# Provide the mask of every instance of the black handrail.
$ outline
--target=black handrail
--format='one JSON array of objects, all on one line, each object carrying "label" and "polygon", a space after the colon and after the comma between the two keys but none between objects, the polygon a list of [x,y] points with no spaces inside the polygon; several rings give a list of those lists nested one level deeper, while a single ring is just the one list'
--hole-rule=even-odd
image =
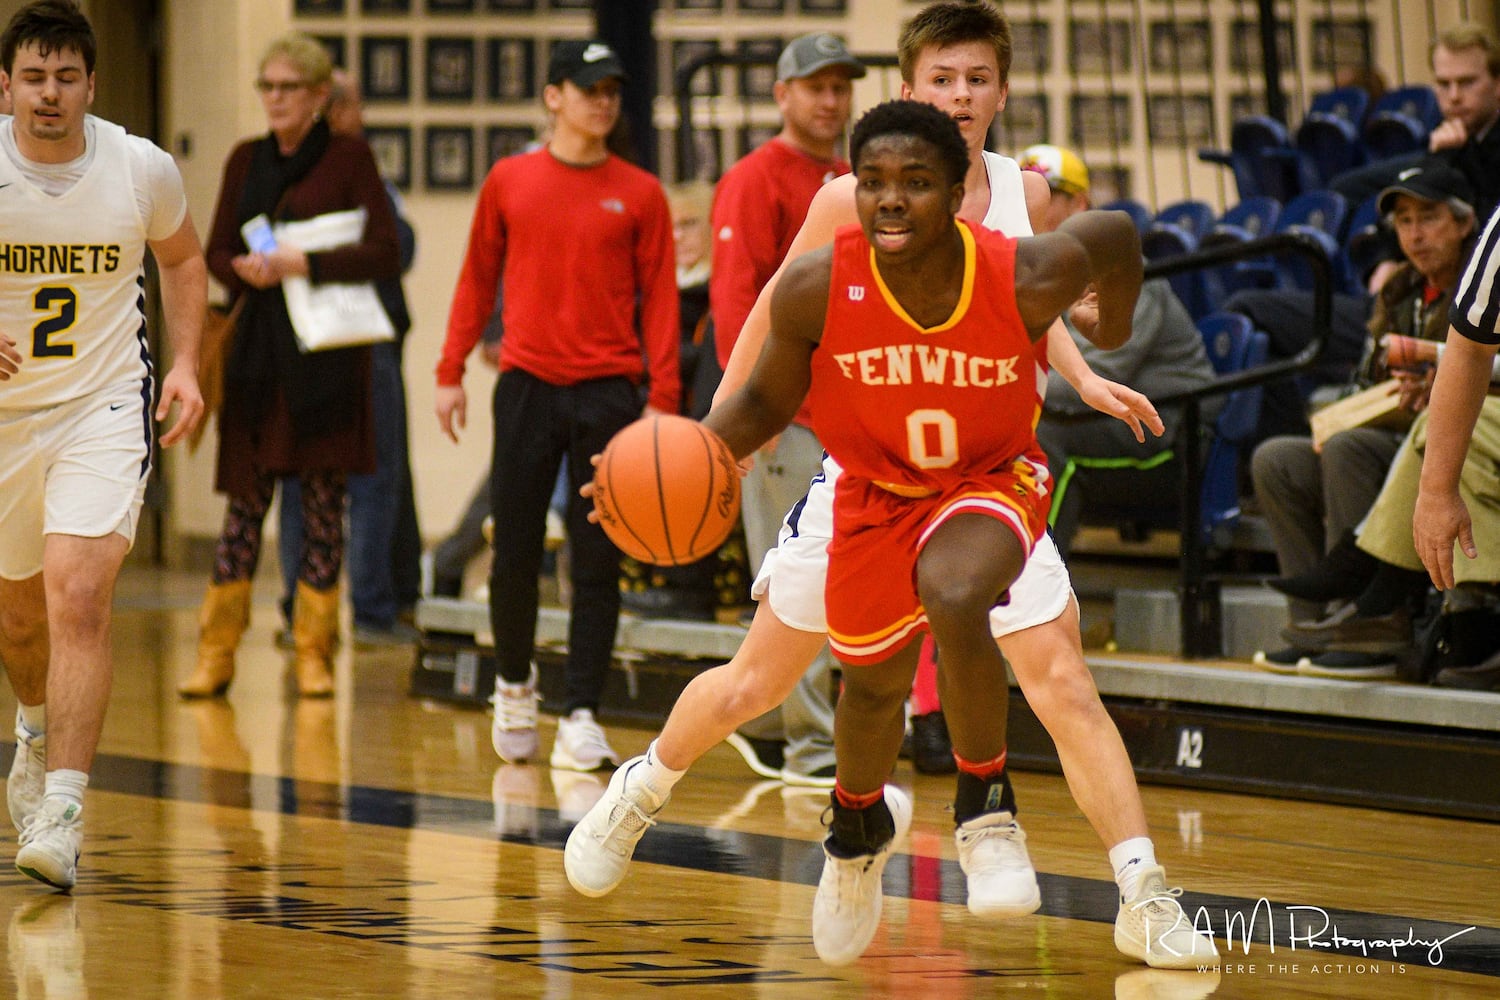
[{"label": "black handrail", "polygon": [[[1230,263],[1240,260],[1288,254],[1303,255],[1311,263],[1313,279],[1313,313],[1310,341],[1293,356],[1221,376],[1198,388],[1171,393],[1151,400],[1157,406],[1182,404],[1182,419],[1178,433],[1182,466],[1179,526],[1182,550],[1180,569],[1180,639],[1182,656],[1189,658],[1222,656],[1222,613],[1219,582],[1207,574],[1207,542],[1201,529],[1201,498],[1203,481],[1201,400],[1224,395],[1241,388],[1258,385],[1310,368],[1316,363],[1331,332],[1332,306],[1332,265],[1320,244],[1306,234],[1284,233],[1244,243],[1229,244],[1150,262],[1144,270],[1147,280]],[[1094,412],[1057,417],[1063,420],[1110,419]]]}]

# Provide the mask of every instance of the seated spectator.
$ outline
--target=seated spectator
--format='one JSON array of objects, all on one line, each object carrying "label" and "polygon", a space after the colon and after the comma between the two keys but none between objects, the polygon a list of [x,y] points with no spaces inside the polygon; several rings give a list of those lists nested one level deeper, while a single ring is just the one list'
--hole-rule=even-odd
[{"label": "seated spectator", "polygon": [[[1090,502],[1072,473],[1089,459],[1136,460],[1144,464],[1173,447],[1181,417],[1181,406],[1159,407],[1165,430],[1163,437],[1139,441],[1122,421],[1046,419],[1059,416],[1079,417],[1095,412],[1055,370],[1049,374],[1043,418],[1036,431],[1056,483],[1051,515],[1053,539],[1066,559],[1084,505]],[[1145,283],[1134,311],[1131,338],[1123,347],[1106,352],[1094,346],[1069,322],[1068,329],[1092,371],[1105,378],[1127,384],[1153,399],[1211,383],[1216,375],[1194,322],[1164,279]],[[1041,232],[1055,229],[1063,220],[1090,207],[1088,170],[1082,160],[1072,151],[1052,145],[1037,145],[1024,150],[1019,158],[1020,167],[1042,173],[1053,192]],[[1108,499],[1117,487],[1123,501],[1135,484],[1111,477],[1100,477],[1088,486],[1093,499]],[[1222,406],[1222,398],[1205,401],[1207,420]],[[1080,308],[1089,308],[1091,299],[1086,297]]]},{"label": "seated spectator", "polygon": [[[1500,202],[1500,131],[1493,127],[1500,118],[1500,46],[1486,30],[1473,23],[1459,23],[1441,32],[1431,51],[1432,75],[1443,119],[1430,135],[1426,151],[1379,160],[1334,177],[1329,187],[1345,196],[1351,206],[1358,205],[1394,182],[1402,171],[1416,165],[1440,163],[1462,171],[1474,190],[1473,204],[1479,217],[1486,217]],[[1387,255],[1394,260],[1397,248],[1391,240]]]},{"label": "seated spectator", "polygon": [[[1290,642],[1323,651],[1306,659],[1298,672],[1315,676],[1372,679],[1395,677],[1398,658],[1413,646],[1413,610],[1428,590],[1429,579],[1414,542],[1413,527],[1423,461],[1428,441],[1428,414],[1423,410],[1399,448],[1378,495],[1357,535],[1358,552],[1369,562],[1369,571],[1344,581],[1369,580],[1356,598],[1319,621],[1293,624],[1285,633]],[[1479,412],[1459,479],[1459,492],[1471,515],[1477,556],[1453,561],[1455,585],[1445,609],[1494,608],[1500,581],[1500,394],[1500,375],[1492,374],[1491,389]],[[1483,688],[1500,689],[1500,673],[1490,661]],[[1477,638],[1450,636],[1450,640],[1472,647]],[[1493,635],[1493,619],[1481,618],[1479,626]],[[1462,682],[1467,679],[1461,670],[1445,670]],[[1476,687],[1474,683],[1453,683],[1458,687]]]},{"label": "seated spectator", "polygon": [[[1251,463],[1256,495],[1272,534],[1283,576],[1269,584],[1292,598],[1290,609],[1292,622],[1319,622],[1330,601],[1355,599],[1377,578],[1375,561],[1355,544],[1355,529],[1375,501],[1405,435],[1399,428],[1361,426],[1338,432],[1317,448],[1309,436],[1278,436],[1265,441],[1255,451]],[[1414,168],[1380,195],[1379,210],[1389,218],[1407,258],[1378,294],[1368,323],[1371,347],[1357,384],[1365,387],[1390,377],[1396,379],[1401,409],[1412,416],[1424,409],[1431,384],[1431,364],[1392,365],[1378,343],[1394,335],[1438,342],[1447,334],[1447,311],[1476,228],[1471,189],[1464,175],[1449,167]],[[1327,642],[1299,642],[1292,634],[1311,640],[1324,633],[1317,629],[1305,636],[1295,624],[1287,633],[1292,646],[1260,658],[1272,670],[1298,671],[1300,664],[1326,649]],[[1367,607],[1382,606],[1379,615],[1391,613],[1404,580],[1381,587],[1381,598],[1367,600]]]}]

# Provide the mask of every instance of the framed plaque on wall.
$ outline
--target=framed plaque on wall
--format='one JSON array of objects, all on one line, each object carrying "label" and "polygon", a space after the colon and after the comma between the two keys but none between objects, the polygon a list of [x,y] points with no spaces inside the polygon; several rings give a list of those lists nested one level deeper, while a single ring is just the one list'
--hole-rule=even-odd
[{"label": "framed plaque on wall", "polygon": [[473,100],[475,91],[475,44],[473,39],[458,37],[428,37],[426,41],[425,97],[431,102],[461,102]]},{"label": "framed plaque on wall", "polygon": [[404,126],[365,126],[365,136],[382,176],[403,190],[409,189],[411,182],[411,129]]},{"label": "framed plaque on wall", "polygon": [[531,38],[505,37],[488,39],[486,43],[486,65],[487,97],[493,101],[523,101],[537,97],[535,43]]},{"label": "framed plaque on wall", "polygon": [[472,128],[464,126],[429,126],[426,130],[425,164],[426,186],[433,190],[469,190],[473,185],[474,133]]},{"label": "framed plaque on wall", "polygon": [[368,36],[360,38],[360,71],[364,100],[371,102],[408,100],[410,96],[410,40],[404,36]]},{"label": "framed plaque on wall", "polygon": [[294,15],[312,17],[342,15],[345,11],[345,0],[295,0],[294,7]]}]

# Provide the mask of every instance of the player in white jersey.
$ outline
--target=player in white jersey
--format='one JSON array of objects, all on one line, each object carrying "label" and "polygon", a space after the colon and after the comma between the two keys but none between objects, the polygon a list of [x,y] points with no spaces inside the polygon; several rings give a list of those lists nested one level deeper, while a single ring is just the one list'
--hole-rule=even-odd
[{"label": "player in white jersey", "polygon": [[153,415],[162,421],[176,404],[178,419],[160,438],[164,446],[180,441],[200,421],[204,409],[196,377],[201,320],[206,300],[206,267],[176,166],[165,152],[86,112],[94,95],[95,35],[73,0],[35,0],[16,13],[0,37],[0,84],[13,101],[13,118],[0,119],[0,456],[0,655],[19,703],[16,753],[7,784],[8,807],[20,834],[17,869],[63,890],[73,886],[82,835],[83,794],[102,727],[111,684],[110,611],[115,580],[133,539],[150,469],[153,380],[144,317],[144,252],[149,246],[159,266],[173,365],[163,380]]},{"label": "player in white jersey", "polygon": [[[1033,553],[1004,606],[992,612],[992,630],[1034,713],[1052,736],[1074,798],[1108,848],[1122,896],[1115,937],[1120,950],[1155,967],[1192,968],[1217,953],[1211,939],[1194,933],[1167,889],[1163,869],[1157,865],[1133,771],[1118,731],[1102,705],[1082,654],[1076,601],[1057,550],[1046,538]],[[680,696],[661,735],[643,756],[626,762],[616,773],[603,797],[570,834],[564,864],[573,887],[588,895],[604,895],[622,879],[635,845],[688,766],[741,723],[779,703],[824,644],[823,589],[835,467],[828,463],[804,502],[789,514],[775,556],[767,558],[756,590],[763,595],[745,640],[731,663],[699,674]],[[1011,40],[1003,16],[987,2],[938,2],[923,9],[903,27],[899,47],[904,97],[931,103],[955,118],[971,150],[971,166],[959,215],[1015,235],[1029,235],[1051,196],[1043,177],[1021,173],[1012,160],[982,153],[988,130],[1006,95]],[[957,834],[959,859],[968,877],[970,909],[990,916],[1031,912],[1040,902],[1020,827],[1011,822]],[[1161,434],[1160,420],[1144,396],[1092,374],[1060,322],[1047,337],[1047,357],[1090,404],[1139,428],[1142,423]],[[833,180],[818,193],[786,260],[831,242],[836,228],[856,221],[854,177]],[[746,323],[719,391],[720,400],[744,383],[769,329],[769,304],[780,270],[763,291]],[[1039,365],[1038,393],[1046,380]]]}]

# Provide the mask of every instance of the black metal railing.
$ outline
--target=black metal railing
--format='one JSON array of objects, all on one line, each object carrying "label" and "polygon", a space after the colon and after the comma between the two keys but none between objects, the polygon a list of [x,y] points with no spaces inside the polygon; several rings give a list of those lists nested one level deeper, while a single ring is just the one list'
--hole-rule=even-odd
[{"label": "black metal railing", "polygon": [[1317,362],[1331,331],[1333,270],[1324,250],[1313,238],[1297,233],[1284,233],[1241,244],[1222,246],[1153,262],[1146,267],[1146,278],[1165,277],[1251,259],[1295,254],[1307,258],[1313,278],[1313,309],[1310,341],[1293,356],[1222,376],[1197,389],[1169,394],[1151,401],[1158,406],[1181,404],[1183,417],[1180,430],[1182,463],[1179,528],[1181,539],[1179,588],[1181,654],[1190,658],[1222,656],[1223,647],[1220,578],[1208,572],[1208,542],[1201,528],[1201,504],[1204,474],[1202,403],[1205,399],[1224,396],[1238,389],[1256,386],[1310,369]]}]

